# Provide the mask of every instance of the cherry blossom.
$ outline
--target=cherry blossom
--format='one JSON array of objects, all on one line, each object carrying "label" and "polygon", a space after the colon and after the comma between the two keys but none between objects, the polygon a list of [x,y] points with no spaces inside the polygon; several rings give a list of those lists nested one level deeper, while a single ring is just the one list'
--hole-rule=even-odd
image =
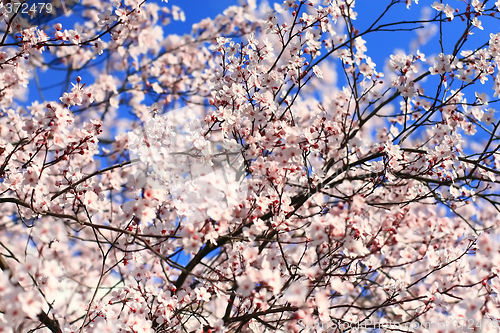
[{"label": "cherry blossom", "polygon": [[[24,21],[1,15],[4,36],[0,58],[0,245],[0,331],[63,332],[303,332],[305,323],[388,323],[435,322],[454,319],[499,320],[498,186],[500,161],[495,113],[500,93],[500,34],[492,29],[500,10],[500,4],[475,0],[458,2],[386,1],[378,17],[354,1],[283,1],[271,5],[248,0],[193,25],[190,34],[170,35],[168,26],[187,19],[181,8],[162,1],[83,1],[82,22],[51,23],[30,28]],[[387,62],[381,63],[372,42],[374,36],[409,41],[398,50],[387,50]],[[57,96],[46,94],[39,80],[52,81],[54,71],[66,74]],[[40,89],[40,101],[22,100],[28,89]],[[389,16],[400,7],[405,15]]]}]

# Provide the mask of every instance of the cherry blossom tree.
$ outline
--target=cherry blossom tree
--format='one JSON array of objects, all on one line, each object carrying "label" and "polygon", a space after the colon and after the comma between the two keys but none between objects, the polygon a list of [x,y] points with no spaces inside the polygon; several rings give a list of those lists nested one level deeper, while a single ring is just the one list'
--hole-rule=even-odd
[{"label": "cherry blossom tree", "polygon": [[[26,17],[10,13],[6,4],[0,7],[0,332],[329,332],[359,331],[490,332],[498,330],[500,277],[499,208],[500,152],[495,109],[500,93],[500,33],[492,28],[498,26],[500,1],[470,1],[380,0],[379,12],[370,13],[370,22],[355,19],[367,0],[289,0],[276,4],[246,2],[193,25],[191,34],[169,35],[164,27],[185,18],[181,9],[171,4],[146,1],[83,1],[72,26],[57,19],[34,26]],[[411,51],[397,51],[376,66],[377,50],[368,49],[367,40],[381,34],[395,38],[406,31],[416,39],[402,40]],[[56,98],[44,99],[47,81],[63,90]],[[25,100],[27,89],[39,89],[40,101]],[[402,7],[408,17],[390,15]],[[63,72],[59,83],[53,76]]]}]

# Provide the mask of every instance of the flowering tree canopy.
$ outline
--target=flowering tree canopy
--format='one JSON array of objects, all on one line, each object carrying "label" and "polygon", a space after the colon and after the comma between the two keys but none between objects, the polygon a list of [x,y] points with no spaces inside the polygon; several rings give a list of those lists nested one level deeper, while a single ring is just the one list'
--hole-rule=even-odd
[{"label": "flowering tree canopy", "polygon": [[[407,325],[398,330],[438,332],[435,323],[448,322],[447,331],[497,332],[500,315],[500,199],[500,139],[494,110],[500,96],[500,31],[494,31],[500,16],[500,1],[459,1],[377,0],[379,10],[355,20],[369,0],[289,0],[271,5],[249,1],[193,25],[189,35],[169,35],[164,27],[185,18],[181,9],[171,4],[140,0],[106,1],[81,0],[80,20],[57,19],[35,25],[23,15],[11,15],[12,5],[0,7],[0,332],[274,332],[345,331],[357,323],[364,332],[392,330],[380,323]],[[367,41],[382,34],[400,39],[408,50],[389,53],[386,63],[374,64],[380,48],[369,50]],[[63,90],[56,98],[46,100],[47,82]],[[39,90],[40,100],[26,100],[27,89]],[[398,37],[405,32],[417,37],[413,41]]]}]

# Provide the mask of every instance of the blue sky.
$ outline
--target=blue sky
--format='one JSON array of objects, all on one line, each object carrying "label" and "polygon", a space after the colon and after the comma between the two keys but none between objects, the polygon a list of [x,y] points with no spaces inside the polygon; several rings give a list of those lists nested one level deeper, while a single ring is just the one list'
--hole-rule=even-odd
[{"label": "blue sky", "polygon": [[[212,0],[204,1],[196,0],[187,2],[180,0],[170,0],[167,5],[158,0],[146,0],[149,2],[155,2],[170,8],[175,5],[179,7],[184,11],[186,18],[186,22],[174,21],[165,27],[165,35],[172,34],[177,34],[181,35],[190,32],[192,24],[196,23],[207,17],[213,18],[224,11],[229,6],[238,4],[238,1],[232,0]],[[49,89],[44,89],[43,96],[46,100],[57,100],[61,95],[64,88],[62,84],[66,79],[67,71],[56,71],[50,70],[46,72],[38,71],[39,85],[43,87],[52,87]],[[31,105],[32,101],[41,100],[35,80],[31,80],[29,87],[29,94],[27,99],[21,102],[22,105]],[[63,28],[69,29],[77,16],[73,14],[68,17],[60,17],[50,22],[52,24],[60,22],[63,24]],[[76,76],[81,75],[86,82],[86,77],[85,73],[72,73],[71,82],[75,82]],[[82,9],[81,5],[77,5],[72,12],[76,13]],[[96,61],[100,61],[97,57]],[[93,82],[92,78],[89,82]]]},{"label": "blue sky", "polygon": [[[192,0],[188,1],[182,0],[169,0],[168,4],[163,3],[159,0],[147,0],[171,7],[175,5],[183,9],[186,17],[186,22],[175,21],[165,27],[165,34],[179,34],[190,33],[191,25],[207,17],[213,18],[229,6],[238,4],[239,0]],[[382,72],[389,55],[397,49],[402,49],[407,53],[411,51],[409,45],[411,40],[416,38],[416,32],[378,32],[364,37],[367,42],[368,54],[377,65],[377,70]],[[357,0],[355,9],[358,13],[358,19],[354,22],[356,27],[362,31],[369,26],[376,16],[384,11],[388,0]],[[423,9],[433,3],[435,0],[420,0],[419,5],[413,4],[411,10],[407,10],[404,3],[394,6],[379,23],[386,23],[397,20],[415,20],[421,17]],[[66,71],[57,72],[51,71],[48,73],[40,73],[40,86],[56,85],[54,88],[44,94],[45,99],[58,99],[63,90],[58,84],[66,79]],[[445,51],[451,52],[454,43],[464,24],[457,17],[454,22],[445,24],[445,31],[447,35],[444,43]],[[498,21],[490,20],[488,25],[485,20],[485,31],[477,30],[475,38],[481,35],[481,41],[488,40],[489,33],[498,31]],[[419,48],[428,56],[436,52],[437,35],[427,45]],[[26,104],[31,104],[32,101],[41,99],[33,82]],[[61,17],[52,22],[71,22],[75,19],[74,15],[68,18]],[[464,4],[459,1],[449,1],[450,5],[464,8]],[[469,49],[479,45],[471,42]],[[72,82],[76,77],[79,73],[73,73]],[[432,16],[435,10],[430,10]],[[80,9],[77,5],[75,12]],[[69,24],[63,27],[68,28]],[[82,75],[85,81],[86,77]]]}]

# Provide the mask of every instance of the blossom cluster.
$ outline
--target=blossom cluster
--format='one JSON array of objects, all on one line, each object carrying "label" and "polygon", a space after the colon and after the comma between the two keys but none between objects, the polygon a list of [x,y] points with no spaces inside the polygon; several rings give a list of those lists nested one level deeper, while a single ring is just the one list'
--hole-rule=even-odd
[{"label": "blossom cluster", "polygon": [[[186,19],[180,7],[146,1],[82,1],[85,24],[64,27],[61,23],[31,27],[21,19],[2,15],[0,24],[5,34],[0,48],[0,332],[257,332],[274,331],[301,332],[304,323],[335,323],[399,322],[442,322],[449,318],[468,318],[477,322],[500,319],[500,258],[498,204],[500,159],[495,108],[500,92],[500,33],[479,34],[500,11],[500,3],[474,0],[454,4],[387,1],[387,10],[368,25],[359,24],[355,0],[286,0],[271,7],[251,0],[193,25],[190,35],[167,35],[162,26]],[[433,23],[440,48],[417,44],[415,51],[394,51],[385,65],[376,65],[367,40],[374,34],[410,30]],[[56,70],[65,70],[68,78],[60,95],[52,100],[21,102],[27,88]],[[384,23],[386,17],[397,5],[411,13],[424,6],[433,11],[428,18]],[[464,34],[447,36],[446,26],[459,24]],[[452,48],[442,46],[444,37],[455,39]]]}]

